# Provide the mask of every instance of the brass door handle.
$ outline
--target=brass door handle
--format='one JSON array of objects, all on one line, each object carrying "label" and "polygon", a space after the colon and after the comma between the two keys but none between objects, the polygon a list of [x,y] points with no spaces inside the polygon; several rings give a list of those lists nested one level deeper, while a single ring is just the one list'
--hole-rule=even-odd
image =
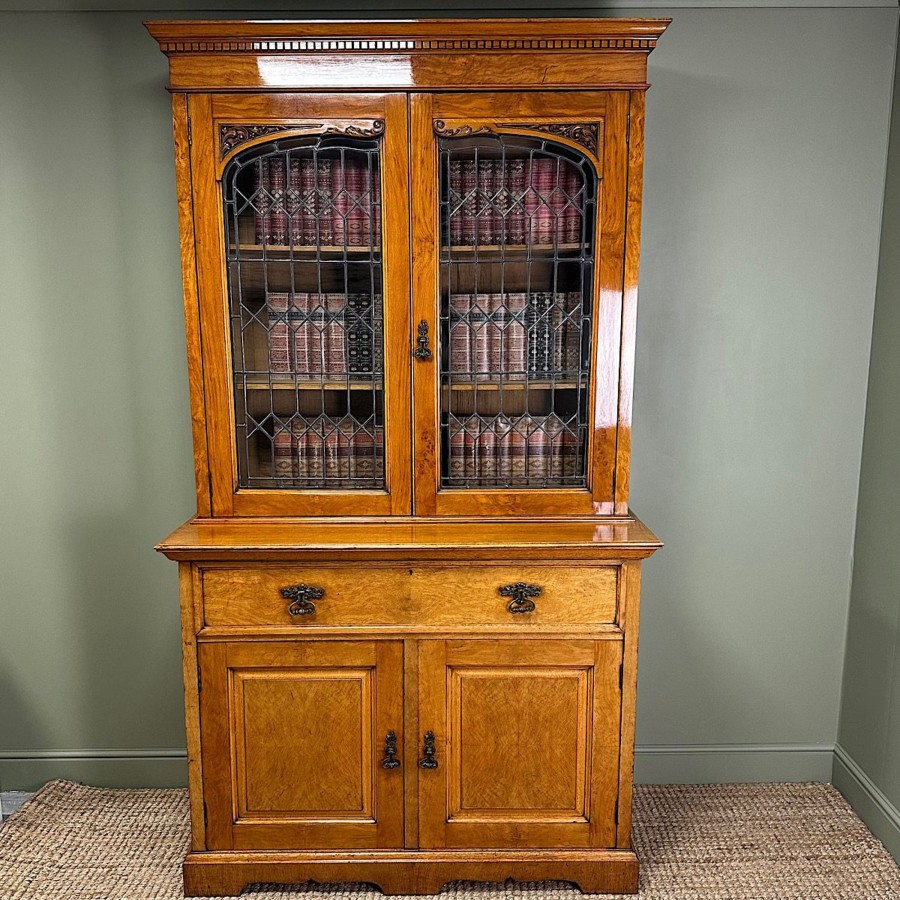
[{"label": "brass door handle", "polygon": [[423,320],[418,324],[417,331],[417,346],[413,352],[413,356],[418,360],[423,361],[428,361],[432,359],[432,351],[429,345],[429,327],[427,321]]},{"label": "brass door handle", "polygon": [[502,586],[498,589],[500,596],[512,598],[507,605],[508,612],[515,614],[532,612],[537,608],[532,598],[540,596],[542,592],[541,586],[519,582]]},{"label": "brass door handle", "polygon": [[424,736],[424,744],[423,748],[424,756],[418,762],[418,766],[423,769],[438,769],[438,763],[436,756],[435,736],[433,731],[427,731]]},{"label": "brass door handle", "polygon": [[291,601],[288,607],[288,613],[292,616],[315,614],[317,607],[313,600],[322,600],[326,591],[322,588],[302,583],[298,585],[282,588],[280,592],[282,597]]},{"label": "brass door handle", "polygon": [[385,738],[385,755],[381,762],[382,769],[392,769],[397,768],[401,765],[400,760],[396,759],[397,749],[397,737],[395,731],[389,731]]}]

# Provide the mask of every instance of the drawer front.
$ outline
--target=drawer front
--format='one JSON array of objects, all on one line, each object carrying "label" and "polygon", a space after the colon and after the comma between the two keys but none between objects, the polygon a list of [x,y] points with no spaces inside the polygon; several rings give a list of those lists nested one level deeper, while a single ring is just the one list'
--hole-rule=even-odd
[{"label": "drawer front", "polygon": [[533,625],[585,626],[614,623],[616,616],[618,566],[500,566],[362,567],[280,566],[203,568],[204,623],[209,626],[288,626],[307,627],[380,626],[447,626],[488,625],[519,627]]}]

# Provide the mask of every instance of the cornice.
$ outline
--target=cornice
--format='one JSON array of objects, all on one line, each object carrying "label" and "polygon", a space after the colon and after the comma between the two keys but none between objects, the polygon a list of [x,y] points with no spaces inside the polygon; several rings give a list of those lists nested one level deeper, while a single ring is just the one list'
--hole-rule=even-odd
[{"label": "cornice", "polygon": [[356,53],[375,54],[463,52],[470,53],[494,53],[500,51],[625,51],[650,52],[669,23],[669,19],[534,19],[452,20],[448,19],[401,22],[334,22],[160,21],[144,23],[166,55],[201,54],[241,54]]}]

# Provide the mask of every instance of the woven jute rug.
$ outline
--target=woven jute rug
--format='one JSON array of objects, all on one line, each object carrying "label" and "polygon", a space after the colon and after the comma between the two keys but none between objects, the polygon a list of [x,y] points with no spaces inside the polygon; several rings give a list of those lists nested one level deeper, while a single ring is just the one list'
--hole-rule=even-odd
[{"label": "woven jute rug", "polygon": [[[771,784],[767,785],[645,786],[635,790],[635,841],[642,863],[640,899],[647,900],[900,900],[900,869],[833,788],[820,784]],[[171,900],[181,899],[180,865],[188,840],[187,794],[181,790],[109,790],[58,781],[45,786],[0,828],[0,899],[5,900]],[[584,895],[565,883],[487,885],[462,882],[445,886],[441,896],[462,900],[573,900]],[[257,885],[244,893],[258,900],[349,897],[372,900],[382,895],[364,884],[277,888]]]}]

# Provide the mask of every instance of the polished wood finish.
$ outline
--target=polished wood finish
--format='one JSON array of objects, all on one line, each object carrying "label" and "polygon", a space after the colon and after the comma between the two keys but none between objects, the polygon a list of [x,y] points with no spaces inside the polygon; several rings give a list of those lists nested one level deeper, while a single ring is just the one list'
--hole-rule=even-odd
[{"label": "polished wood finish", "polygon": [[[635,893],[639,866],[630,841],[641,563],[662,544],[629,510],[628,499],[647,58],[668,19],[449,19],[394,22],[152,22],[146,26],[169,58],[198,514],[156,547],[178,563],[192,834],[183,878],[187,896],[235,894],[252,882],[373,882],[386,893],[436,893],[448,880],[565,880],[590,892]],[[417,324],[427,322],[439,350],[440,258],[438,139],[454,131],[553,141],[594,169],[598,179],[590,366],[581,383],[588,401],[585,486],[532,489],[446,489],[441,487],[441,403],[476,404],[476,384],[440,389],[439,358],[413,360]],[[222,186],[234,158],[300,135],[367,135],[380,143],[384,324],[385,481],[385,489],[248,489],[238,484],[235,387],[302,406],[319,390],[358,394],[372,385],[295,383],[291,376],[233,374]],[[245,257],[290,265],[339,257],[365,263],[361,248],[262,246],[244,225],[227,238]],[[488,264],[502,255],[520,269],[531,249],[521,246],[452,248]],[[528,410],[524,386],[477,383],[477,396]],[[266,292],[266,278],[251,276],[252,290]],[[536,395],[562,386],[532,382]],[[557,248],[577,256],[585,242]]]},{"label": "polished wood finish", "polygon": [[[389,625],[463,627],[476,620],[482,625],[515,628],[533,625],[574,627],[615,623],[618,568],[610,566],[571,567],[571,562],[565,566],[510,566],[484,565],[473,571],[467,566],[396,567],[346,566],[339,568],[312,565],[300,567],[203,567],[201,575],[206,626],[291,626],[304,631],[322,626]],[[280,590],[301,583],[323,589],[323,599],[315,601],[315,612],[292,616],[289,612],[290,601],[281,596]],[[521,580],[541,587],[533,612],[510,613],[510,599],[499,594],[499,588]],[[370,602],[361,604],[361,591]]]}]

